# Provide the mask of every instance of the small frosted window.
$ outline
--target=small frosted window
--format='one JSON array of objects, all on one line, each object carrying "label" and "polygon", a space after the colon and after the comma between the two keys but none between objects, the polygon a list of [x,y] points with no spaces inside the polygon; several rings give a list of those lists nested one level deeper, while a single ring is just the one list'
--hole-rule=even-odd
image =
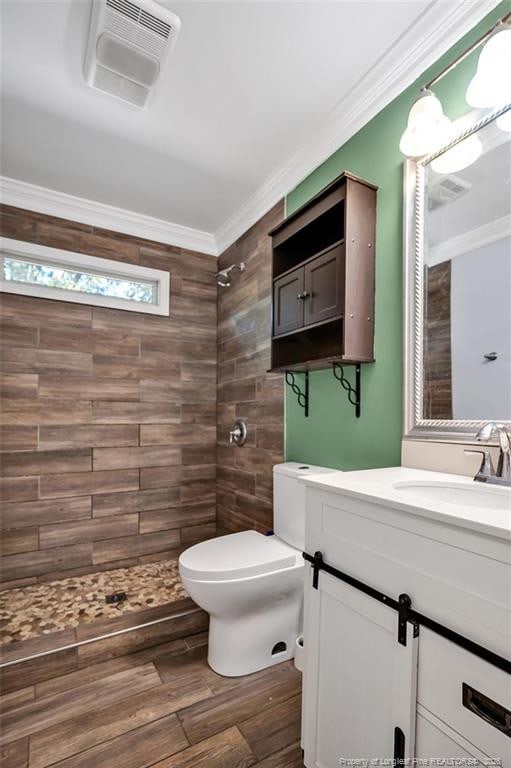
[{"label": "small frosted window", "polygon": [[8,281],[26,283],[53,288],[112,297],[138,302],[149,303],[154,303],[155,285],[150,283],[112,277],[104,275],[80,271],[55,265],[44,264],[4,257],[4,279]]},{"label": "small frosted window", "polygon": [[13,293],[41,298],[113,308],[142,313],[169,315],[170,305],[170,276],[169,271],[155,269],[139,265],[77,253],[0,237],[0,290],[7,293]]}]

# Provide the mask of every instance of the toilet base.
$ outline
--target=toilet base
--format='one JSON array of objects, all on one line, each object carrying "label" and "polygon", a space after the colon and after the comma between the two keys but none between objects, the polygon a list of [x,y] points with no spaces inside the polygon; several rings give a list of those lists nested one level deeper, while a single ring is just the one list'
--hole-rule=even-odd
[{"label": "toilet base", "polygon": [[222,676],[233,677],[249,674],[293,658],[295,650],[295,642],[301,630],[298,606],[290,604],[284,611],[282,605],[278,606],[278,610],[243,617],[235,620],[217,618],[210,615],[208,658],[208,663],[213,670]]}]

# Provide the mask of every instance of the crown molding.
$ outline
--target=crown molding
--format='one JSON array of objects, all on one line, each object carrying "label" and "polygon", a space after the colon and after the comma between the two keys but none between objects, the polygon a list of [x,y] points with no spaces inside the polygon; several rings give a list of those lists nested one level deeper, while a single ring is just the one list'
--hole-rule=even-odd
[{"label": "crown molding", "polygon": [[6,177],[0,176],[0,199],[5,204],[106,229],[125,234],[212,255],[218,255],[214,236],[210,233],[177,224],[83,198]]},{"label": "crown molding", "polygon": [[499,4],[499,0],[457,0],[454,4],[433,0],[419,19],[400,39],[338,104],[317,129],[312,137],[270,175],[265,181],[215,233],[217,248],[220,254],[252,226],[255,222],[347,141],[395,98],[414,82],[447,51]]},{"label": "crown molding", "polygon": [[430,249],[428,260],[428,266],[434,266],[440,263],[451,260],[460,255],[464,255],[506,238],[511,238],[511,215],[506,215],[494,221],[491,221],[477,228],[469,230]]}]

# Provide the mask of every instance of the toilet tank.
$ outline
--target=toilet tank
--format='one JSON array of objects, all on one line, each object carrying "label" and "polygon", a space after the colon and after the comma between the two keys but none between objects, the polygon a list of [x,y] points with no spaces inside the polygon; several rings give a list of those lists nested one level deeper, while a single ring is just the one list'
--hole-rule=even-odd
[{"label": "toilet tank", "polygon": [[306,486],[298,480],[303,476],[324,474],[339,471],[334,469],[294,462],[289,462],[273,466],[274,488],[273,492],[274,504],[274,532],[281,539],[302,552],[305,545],[305,496]]}]

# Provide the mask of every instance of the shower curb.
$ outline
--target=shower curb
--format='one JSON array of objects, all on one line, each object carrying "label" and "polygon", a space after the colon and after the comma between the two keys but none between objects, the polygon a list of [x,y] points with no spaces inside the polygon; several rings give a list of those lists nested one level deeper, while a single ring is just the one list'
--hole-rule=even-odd
[{"label": "shower curb", "polygon": [[[201,608],[196,607],[178,613],[174,613],[169,616],[147,621],[140,624],[106,633],[94,637],[60,646],[52,649],[48,649],[12,660],[7,662],[0,663],[0,670],[9,668],[15,665],[52,655],[62,652],[108,639],[177,619],[191,616],[191,615],[204,613]],[[183,637],[190,633],[187,632]],[[178,637],[173,639],[180,639]]]}]

